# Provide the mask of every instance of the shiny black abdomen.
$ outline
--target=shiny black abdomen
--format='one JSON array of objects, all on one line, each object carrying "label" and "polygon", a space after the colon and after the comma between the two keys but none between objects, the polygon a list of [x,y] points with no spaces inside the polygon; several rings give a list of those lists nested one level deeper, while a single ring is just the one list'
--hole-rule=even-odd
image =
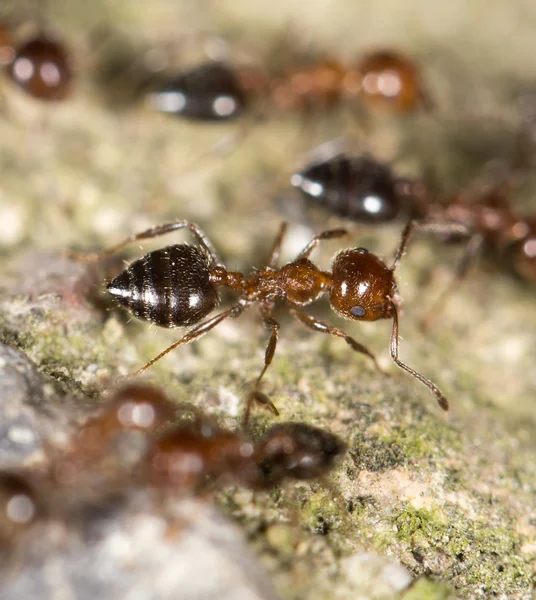
[{"label": "shiny black abdomen", "polygon": [[136,317],[163,327],[182,327],[196,324],[213,310],[219,301],[217,289],[210,280],[210,269],[212,265],[209,257],[197,247],[183,244],[166,247],[152,252],[135,261],[108,284],[107,289],[114,298]]},{"label": "shiny black abdomen", "polygon": [[385,165],[366,157],[349,157],[340,155],[323,162],[312,165],[301,172],[293,175],[291,181],[307,198],[336,214],[364,223],[382,223],[394,220],[400,212],[401,204],[397,195],[395,181],[389,168]]},{"label": "shiny black abdomen", "polygon": [[151,93],[151,104],[157,110],[194,120],[213,121],[231,120],[241,115],[244,111],[246,103],[245,95],[236,77],[231,69],[223,64],[215,62],[205,64],[188,71],[169,81],[157,90]]}]

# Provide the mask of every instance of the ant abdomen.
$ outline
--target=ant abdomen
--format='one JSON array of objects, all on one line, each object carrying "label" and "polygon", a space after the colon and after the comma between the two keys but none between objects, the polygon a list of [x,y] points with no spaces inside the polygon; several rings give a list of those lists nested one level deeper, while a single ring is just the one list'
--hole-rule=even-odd
[{"label": "ant abdomen", "polygon": [[300,190],[306,198],[336,214],[361,222],[372,224],[393,221],[401,212],[401,204],[396,187],[396,181],[389,167],[368,157],[350,157],[339,155],[325,161],[314,164],[295,174],[291,178],[292,185]]},{"label": "ant abdomen", "polygon": [[239,116],[244,112],[246,104],[245,94],[234,72],[228,67],[223,64],[215,62],[205,64],[186,72],[149,94],[149,103],[158,111],[195,120],[206,121],[215,121],[230,120]]},{"label": "ant abdomen", "polygon": [[138,318],[168,328],[181,327],[196,324],[213,310],[219,304],[219,296],[217,290],[210,278],[211,259],[197,247],[186,244],[179,244],[156,250],[135,261],[108,284],[107,290],[117,301]]}]

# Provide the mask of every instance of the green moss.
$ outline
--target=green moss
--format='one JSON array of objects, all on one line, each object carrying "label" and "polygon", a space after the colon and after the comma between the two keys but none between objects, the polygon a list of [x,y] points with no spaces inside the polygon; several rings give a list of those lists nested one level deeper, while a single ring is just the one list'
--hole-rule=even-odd
[{"label": "green moss", "polygon": [[420,579],[412,586],[410,590],[403,595],[401,600],[455,600],[457,596],[452,590],[442,584],[430,581],[426,579]]},{"label": "green moss", "polygon": [[416,509],[410,506],[396,516],[393,521],[396,527],[396,539],[415,553],[430,557],[430,552],[447,559],[452,566],[457,565],[452,581],[458,587],[468,590],[483,589],[486,593],[495,595],[515,592],[526,588],[530,583],[530,566],[517,552],[519,541],[514,530],[503,527],[492,526],[489,522],[468,520],[465,516],[453,510],[445,512]]}]

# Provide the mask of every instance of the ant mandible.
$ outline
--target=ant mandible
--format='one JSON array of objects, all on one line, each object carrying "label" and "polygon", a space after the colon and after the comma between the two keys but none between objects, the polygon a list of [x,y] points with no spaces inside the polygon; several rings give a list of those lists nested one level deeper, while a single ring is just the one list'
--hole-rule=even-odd
[{"label": "ant mandible", "polygon": [[[341,317],[354,321],[373,321],[386,318],[393,320],[390,348],[391,358],[401,368],[423,383],[431,392],[444,410],[448,410],[448,401],[435,384],[399,360],[399,326],[398,307],[400,303],[394,273],[407,247],[414,224],[410,221],[404,230],[391,267],[365,248],[353,248],[340,251],[333,259],[331,271],[321,271],[309,258],[320,241],[344,237],[348,232],[344,229],[327,230],[314,237],[294,260],[278,268],[277,263],[288,224],[283,223],[275,240],[267,266],[257,270],[247,277],[241,272],[227,271],[206,234],[195,223],[183,220],[160,225],[129,237],[113,247],[98,254],[70,254],[87,263],[111,256],[132,242],[152,238],[185,228],[189,229],[200,245],[177,244],[153,251],[135,261],[107,285],[108,292],[135,317],[162,327],[171,328],[193,326],[185,335],[139,369],[134,375],[141,374],[175,348],[197,340],[228,318],[235,318],[256,302],[265,327],[272,332],[265,351],[264,366],[255,382],[253,395],[263,396],[259,390],[262,378],[273,360],[277,344],[280,326],[272,315],[276,302],[285,301],[292,316],[312,330],[343,338],[354,351],[367,355],[381,372],[373,352],[341,330],[303,312],[303,308],[319,299],[324,294],[329,294],[330,307]],[[218,305],[220,286],[239,292],[239,298],[230,308],[202,322]]]}]

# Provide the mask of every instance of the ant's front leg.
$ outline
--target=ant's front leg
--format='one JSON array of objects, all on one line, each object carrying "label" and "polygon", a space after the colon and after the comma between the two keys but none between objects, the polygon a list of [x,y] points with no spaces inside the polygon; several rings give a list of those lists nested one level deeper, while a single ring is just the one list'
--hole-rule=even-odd
[{"label": "ant's front leg", "polygon": [[315,331],[343,338],[350,346],[355,351],[366,355],[372,360],[377,370],[383,374],[386,374],[377,361],[376,357],[367,347],[360,343],[340,329],[329,325],[322,321],[315,318],[310,315],[301,312],[294,308],[290,308],[291,314],[301,323],[307,327]]}]

